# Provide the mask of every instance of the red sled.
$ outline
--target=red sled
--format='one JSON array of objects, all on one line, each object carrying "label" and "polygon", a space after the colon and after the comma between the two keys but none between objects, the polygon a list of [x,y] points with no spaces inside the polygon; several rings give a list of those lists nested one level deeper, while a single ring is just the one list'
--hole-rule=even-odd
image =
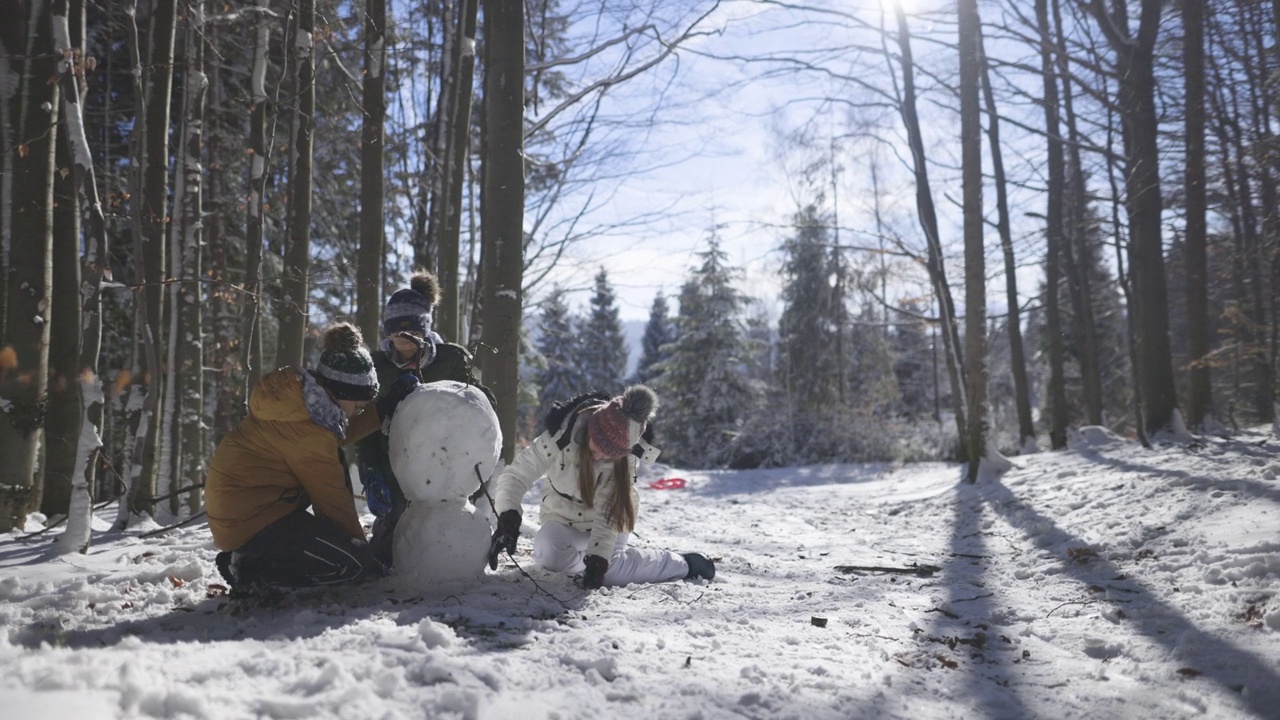
[{"label": "red sled", "polygon": [[686,487],[686,480],[682,478],[663,478],[649,484],[648,487],[651,489],[665,490],[670,489],[682,489]]}]

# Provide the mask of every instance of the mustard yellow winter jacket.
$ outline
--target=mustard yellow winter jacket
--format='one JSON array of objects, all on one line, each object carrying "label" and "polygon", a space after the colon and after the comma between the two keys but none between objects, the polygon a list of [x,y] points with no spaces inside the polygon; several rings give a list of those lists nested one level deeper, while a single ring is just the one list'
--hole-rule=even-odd
[{"label": "mustard yellow winter jacket", "polygon": [[316,515],[329,519],[358,539],[365,539],[339,455],[339,445],[353,443],[382,425],[373,403],[347,423],[335,405],[307,372],[288,366],[264,376],[250,396],[249,416],[221,441],[212,458],[206,482],[205,497],[209,526],[218,549],[235,550],[265,527],[297,509],[312,505]]}]

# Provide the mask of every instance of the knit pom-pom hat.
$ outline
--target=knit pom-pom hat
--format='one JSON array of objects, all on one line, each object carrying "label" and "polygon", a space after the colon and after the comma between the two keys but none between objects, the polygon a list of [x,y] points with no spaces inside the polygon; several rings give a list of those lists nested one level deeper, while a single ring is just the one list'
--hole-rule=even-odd
[{"label": "knit pom-pom hat", "polygon": [[648,387],[643,385],[633,385],[625,389],[622,395],[613,398],[593,413],[588,421],[588,430],[591,440],[606,457],[616,458],[625,456],[638,440],[653,417],[658,405],[656,394]]},{"label": "knit pom-pom hat", "polygon": [[438,281],[433,274],[423,271],[418,271],[410,279],[410,287],[397,290],[388,300],[382,321],[383,335],[390,336],[400,332],[417,332],[425,336],[430,330],[434,307],[439,302],[440,292]]},{"label": "knit pom-pom hat", "polygon": [[338,400],[371,401],[376,398],[379,386],[371,355],[363,345],[362,335],[356,327],[348,323],[338,323],[325,330],[322,339],[324,348],[316,374]]}]

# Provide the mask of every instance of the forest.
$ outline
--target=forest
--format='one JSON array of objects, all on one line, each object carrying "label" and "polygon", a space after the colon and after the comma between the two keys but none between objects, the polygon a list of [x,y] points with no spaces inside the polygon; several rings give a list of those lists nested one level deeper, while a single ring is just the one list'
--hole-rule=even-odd
[{"label": "forest", "polygon": [[[119,501],[119,527],[138,512],[180,519],[199,514],[205,465],[218,440],[244,416],[247,395],[265,370],[313,362],[319,333],[330,321],[351,320],[375,344],[383,304],[416,267],[436,273],[443,291],[434,331],[471,349],[482,381],[496,394],[508,459],[553,402],[587,385],[616,391],[629,381],[650,383],[664,400],[658,429],[667,461],[686,467],[778,467],[830,462],[943,459],[969,461],[969,479],[1011,454],[1064,448],[1073,429],[1097,424],[1144,442],[1160,433],[1221,433],[1274,420],[1280,334],[1276,101],[1280,0],[958,0],[951,2],[660,0],[656,3],[483,0],[394,4],[386,0],[0,0],[0,533],[20,526],[29,512],[68,522],[67,543],[84,548],[89,507]],[[772,245],[778,293],[773,305],[747,293],[718,226],[705,228],[676,294],[655,293],[638,364],[631,374],[615,297],[619,271],[592,261],[592,249],[660,222],[660,203],[618,218],[603,214],[656,160],[643,151],[731,93],[764,94],[781,83],[803,88],[803,96],[764,112],[777,148],[752,159],[785,175],[792,211],[756,228]]]}]

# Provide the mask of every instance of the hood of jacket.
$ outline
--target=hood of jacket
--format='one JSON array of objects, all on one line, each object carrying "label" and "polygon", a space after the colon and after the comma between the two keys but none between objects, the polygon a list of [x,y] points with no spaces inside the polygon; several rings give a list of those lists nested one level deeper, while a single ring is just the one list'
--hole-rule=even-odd
[{"label": "hood of jacket", "polygon": [[301,422],[309,420],[329,430],[340,439],[346,437],[347,419],[338,406],[309,372],[295,368],[282,368],[262,378],[251,394],[249,406],[251,414],[261,420],[272,422]]}]

